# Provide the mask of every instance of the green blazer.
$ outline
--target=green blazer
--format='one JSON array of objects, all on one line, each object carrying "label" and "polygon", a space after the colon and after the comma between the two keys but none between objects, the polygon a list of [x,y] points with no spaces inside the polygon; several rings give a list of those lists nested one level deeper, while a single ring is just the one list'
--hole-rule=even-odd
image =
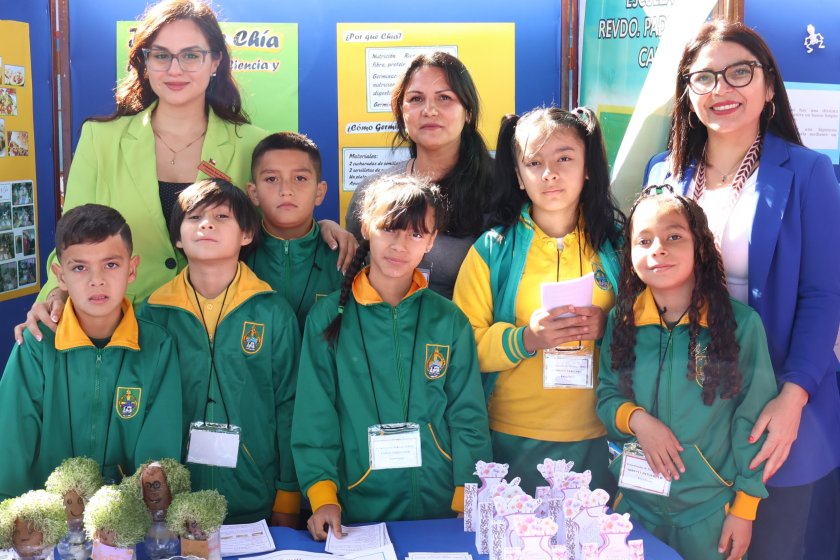
[{"label": "green blazer", "polygon": [[[137,115],[122,117],[109,122],[88,122],[84,124],[69,173],[63,209],[67,210],[86,203],[98,203],[113,207],[123,215],[132,229],[134,253],[141,256],[136,282],[128,285],[127,298],[139,301],[149,296],[154,290],[173,278],[186,264],[183,255],[172,246],[160,202],[151,116],[156,103]],[[235,125],[218,117],[211,109],[201,155],[203,161],[215,161],[215,166],[230,177],[233,183],[244,189],[250,178],[251,153],[256,144],[267,135],[266,131],[251,125]],[[50,267],[56,256],[53,250],[48,259],[48,278],[39,295],[39,301],[58,285]],[[197,172],[196,180],[208,178],[203,172]]]}]

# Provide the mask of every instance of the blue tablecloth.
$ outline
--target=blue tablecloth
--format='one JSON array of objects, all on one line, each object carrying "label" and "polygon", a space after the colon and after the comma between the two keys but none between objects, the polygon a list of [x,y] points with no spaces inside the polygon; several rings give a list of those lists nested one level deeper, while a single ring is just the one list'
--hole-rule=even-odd
[{"label": "blue tablecloth", "polygon": [[[475,534],[463,532],[463,519],[441,519],[437,520],[387,522],[388,531],[396,552],[397,560],[402,560],[411,552],[468,552],[477,558],[487,558],[487,555],[478,555],[475,546]],[[325,542],[315,542],[307,532],[275,527],[270,528],[277,550],[298,550],[316,552],[324,552]],[[642,527],[636,527],[629,537],[633,539],[644,539],[645,560],[680,560],[681,558],[675,551],[654,537]]]}]

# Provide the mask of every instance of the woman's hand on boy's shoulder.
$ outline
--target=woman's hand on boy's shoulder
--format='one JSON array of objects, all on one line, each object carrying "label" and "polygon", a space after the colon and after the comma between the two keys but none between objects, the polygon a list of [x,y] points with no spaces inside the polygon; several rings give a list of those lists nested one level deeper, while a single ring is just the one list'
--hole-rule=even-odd
[{"label": "woman's hand on boy's shoulder", "polygon": [[43,302],[35,302],[27,313],[26,321],[15,326],[14,331],[15,342],[19,345],[23,344],[23,331],[27,329],[35,339],[40,342],[43,337],[42,333],[39,327],[39,322],[42,323],[54,332],[63,313],[67,295],[57,287],[47,297]]},{"label": "woman's hand on boy's shoulder", "polygon": [[334,221],[325,219],[318,222],[321,232],[322,239],[333,250],[338,250],[337,266],[344,274],[354,259],[359,244],[354,235],[342,227]]}]

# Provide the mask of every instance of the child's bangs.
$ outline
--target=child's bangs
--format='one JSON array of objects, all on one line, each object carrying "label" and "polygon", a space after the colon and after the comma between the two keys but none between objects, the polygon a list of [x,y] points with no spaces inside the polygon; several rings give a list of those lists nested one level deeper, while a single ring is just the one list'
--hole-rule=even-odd
[{"label": "child's bangs", "polygon": [[380,228],[396,230],[410,230],[427,234],[431,233],[426,223],[426,219],[428,207],[426,199],[422,196],[422,192],[406,200],[395,201],[383,216],[380,222]]}]

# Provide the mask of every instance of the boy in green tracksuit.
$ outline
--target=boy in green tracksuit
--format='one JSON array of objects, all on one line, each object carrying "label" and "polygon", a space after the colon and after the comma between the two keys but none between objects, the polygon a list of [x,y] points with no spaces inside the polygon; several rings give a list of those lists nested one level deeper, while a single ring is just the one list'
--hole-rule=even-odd
[{"label": "boy in green tracksuit", "polygon": [[[239,261],[240,251],[257,235],[259,225],[256,210],[243,192],[225,180],[213,179],[193,184],[180,194],[171,218],[170,233],[173,243],[187,254],[188,268],[153,293],[139,312],[172,331],[179,351],[183,374],[185,448],[194,490],[215,489],[228,498],[228,523],[247,522],[272,517],[272,523],[296,527],[300,499],[289,444],[300,334],[295,317],[285,300]],[[221,424],[226,441],[233,441],[234,468],[224,466],[223,456],[216,454],[197,463],[198,439],[220,437],[219,430],[209,431],[192,425],[196,422]]]},{"label": "boy in green tracksuit", "polygon": [[57,225],[55,246],[58,262],[52,265],[61,288],[69,293],[67,305],[55,333],[43,328],[44,338],[39,343],[25,330],[25,343],[14,348],[0,383],[0,469],[0,498],[11,497],[42,486],[52,471],[67,457],[88,456],[99,462],[105,479],[116,482],[150,459],[166,457],[181,458],[181,387],[179,365],[173,341],[162,327],[135,317],[133,306],[125,297],[127,285],[135,279],[139,256],[132,257],[132,239],[129,227],[117,210],[89,203],[66,212]]},{"label": "boy in green tracksuit", "polygon": [[[463,484],[474,480],[475,461],[491,459],[489,433],[473,335],[469,322],[453,303],[428,289],[426,280],[416,267],[434,241],[443,210],[439,190],[415,178],[390,176],[373,183],[364,195],[361,219],[365,240],[353,263],[342,290],[315,303],[306,322],[293,426],[292,444],[298,475],[315,512],[307,525],[316,539],[326,538],[325,525],[338,532],[340,520],[351,522],[418,519],[452,516],[463,509]],[[371,266],[359,271],[369,248]]]},{"label": "boy in green tracksuit", "polygon": [[262,211],[262,236],[259,244],[246,261],[259,278],[267,282],[284,297],[295,312],[302,332],[309,310],[316,300],[340,288],[343,276],[337,265],[338,253],[331,250],[321,238],[319,225],[313,218],[314,208],[322,203],[328,184],[322,180],[321,156],[318,147],[306,136],[293,132],[281,132],[269,135],[255,147],[252,157],[252,182],[248,184],[248,193],[252,201]]},{"label": "boy in green tracksuit", "polygon": [[[624,451],[610,466],[620,488],[613,507],[632,516],[688,560],[737,559],[746,553],[759,501],[768,495],[762,479],[763,466],[753,470],[748,467],[763,443],[750,435],[763,408],[778,393],[761,318],[751,308],[729,297],[719,256],[702,210],[695,202],[678,195],[645,191],[630,213],[624,247],[631,248],[623,257],[619,295],[607,323],[602,349],[596,409],[612,440],[625,444]],[[631,476],[644,471],[649,466],[648,478]],[[669,494],[665,492],[664,481],[670,481]]]}]

